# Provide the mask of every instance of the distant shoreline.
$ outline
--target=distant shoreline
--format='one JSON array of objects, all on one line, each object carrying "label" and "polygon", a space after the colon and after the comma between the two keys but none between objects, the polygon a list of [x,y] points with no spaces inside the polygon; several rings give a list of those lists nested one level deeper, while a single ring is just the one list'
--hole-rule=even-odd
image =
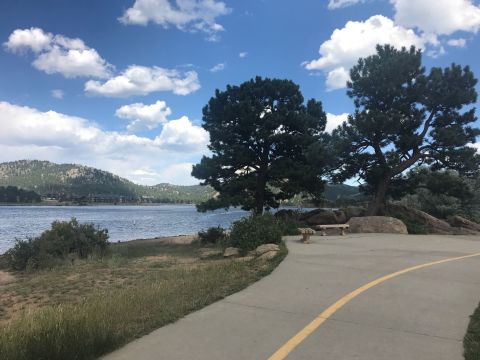
[{"label": "distant shoreline", "polygon": [[67,207],[71,206],[80,207],[87,207],[104,206],[108,205],[113,206],[148,206],[171,205],[184,205],[195,206],[195,203],[94,203],[78,204],[72,203],[50,202],[40,202],[38,203],[0,203],[0,206],[4,207],[15,206],[26,206],[24,207],[33,206],[50,206]]}]

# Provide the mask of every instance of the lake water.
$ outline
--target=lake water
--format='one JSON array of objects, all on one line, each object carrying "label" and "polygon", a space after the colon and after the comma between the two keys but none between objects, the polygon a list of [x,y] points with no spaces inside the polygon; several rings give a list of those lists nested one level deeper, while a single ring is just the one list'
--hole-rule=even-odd
[{"label": "lake water", "polygon": [[201,230],[213,226],[229,227],[231,223],[249,214],[239,209],[221,210],[205,213],[198,213],[194,205],[163,205],[141,206],[122,206],[107,205],[99,206],[0,206],[0,255],[13,245],[15,238],[25,238],[38,235],[49,227],[54,220],[68,220],[74,217],[83,223],[91,223],[109,229],[110,241],[120,241],[161,236],[169,236],[196,233]]}]

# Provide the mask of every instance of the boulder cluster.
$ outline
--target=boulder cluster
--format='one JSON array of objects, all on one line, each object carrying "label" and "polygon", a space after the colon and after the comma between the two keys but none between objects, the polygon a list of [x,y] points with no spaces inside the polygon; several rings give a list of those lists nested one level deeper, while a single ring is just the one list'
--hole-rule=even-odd
[{"label": "boulder cluster", "polygon": [[241,261],[249,261],[255,259],[261,260],[265,261],[270,260],[277,256],[280,249],[279,245],[275,244],[264,244],[259,246],[254,250],[250,251],[246,256],[241,257],[240,249],[233,247],[228,247],[224,250],[216,248],[202,248],[198,250],[199,257],[202,259],[214,258],[218,257],[231,258],[235,258]]}]

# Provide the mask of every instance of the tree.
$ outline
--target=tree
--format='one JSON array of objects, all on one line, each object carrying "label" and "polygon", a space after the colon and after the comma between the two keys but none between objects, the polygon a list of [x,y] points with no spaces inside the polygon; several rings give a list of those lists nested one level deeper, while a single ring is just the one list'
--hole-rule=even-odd
[{"label": "tree", "polygon": [[347,95],[354,100],[355,112],[349,118],[347,122],[333,132],[333,150],[337,155],[336,170],[333,176],[334,181],[342,181],[357,176],[364,182],[363,190],[373,196],[367,212],[370,216],[383,213],[389,187],[392,182],[413,165],[428,164],[435,170],[444,168],[456,170],[461,174],[471,174],[478,171],[480,161],[475,149],[467,145],[474,143],[480,131],[471,125],[476,121],[475,109],[468,105],[473,104],[477,98],[475,87],[477,81],[468,66],[463,68],[454,64],[447,68],[432,68],[427,76],[422,63],[422,52],[414,48],[398,50],[388,45],[377,47],[377,54],[362,59],[351,69]]},{"label": "tree", "polygon": [[[265,208],[278,207],[281,201],[289,199],[297,193],[304,192],[317,198],[322,194],[324,184],[321,178],[323,169],[321,151],[309,151],[311,146],[319,147],[319,140],[326,124],[326,116],[321,103],[311,99],[306,104],[298,86],[293,81],[257,77],[238,86],[227,86],[225,91],[217,90],[203,110],[203,128],[209,132],[211,157],[204,156],[199,164],[193,167],[192,176],[203,180],[202,185],[210,185],[218,192],[218,196],[198,206],[200,211],[232,206],[241,206],[246,210],[252,210],[257,214],[261,214]],[[315,153],[321,156],[308,156]]]}]

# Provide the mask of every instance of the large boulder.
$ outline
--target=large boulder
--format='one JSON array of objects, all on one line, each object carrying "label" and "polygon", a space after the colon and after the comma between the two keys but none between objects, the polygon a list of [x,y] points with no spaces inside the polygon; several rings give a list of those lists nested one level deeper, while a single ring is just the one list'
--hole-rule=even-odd
[{"label": "large boulder", "polygon": [[364,217],[353,217],[348,221],[350,233],[380,233],[403,234],[409,234],[406,225],[400,220],[395,218],[382,216],[366,216]]},{"label": "large boulder", "polygon": [[344,224],[347,220],[344,212],[340,210],[318,209],[303,214],[300,219],[310,226],[319,225],[340,224]]},{"label": "large boulder", "polygon": [[346,217],[346,221],[350,220],[353,217],[364,217],[366,214],[366,209],[362,207],[350,206],[339,210],[343,211]]},{"label": "large boulder", "polygon": [[271,260],[272,259],[276,257],[278,253],[278,251],[269,251],[264,253],[258,257],[258,260],[265,261]]},{"label": "large boulder", "polygon": [[470,230],[474,232],[480,232],[480,224],[478,224],[474,222],[457,215],[449,218],[448,221],[450,225],[459,228],[461,228]]},{"label": "large boulder", "polygon": [[451,225],[445,221],[439,219],[420,210],[400,205],[389,205],[389,211],[390,215],[397,217],[410,223],[423,228],[427,233],[434,234],[447,235],[451,235],[455,233],[455,229],[453,229]]}]

